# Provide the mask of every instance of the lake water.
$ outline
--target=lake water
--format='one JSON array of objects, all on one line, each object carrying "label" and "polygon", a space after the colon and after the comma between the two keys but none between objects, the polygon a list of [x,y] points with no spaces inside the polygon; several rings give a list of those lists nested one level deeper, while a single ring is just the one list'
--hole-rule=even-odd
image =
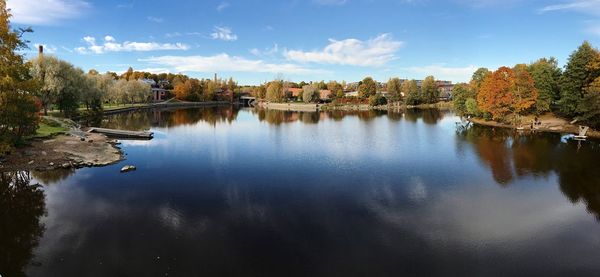
[{"label": "lake water", "polygon": [[[519,134],[505,130],[477,127],[457,128],[458,117],[447,111],[427,110],[401,113],[361,112],[301,113],[228,108],[230,107],[142,112],[112,116],[102,124],[108,127],[137,130],[149,128],[156,134],[151,141],[121,141],[128,160],[108,167],[44,172],[0,174],[0,276],[191,276],[416,276],[600,275],[600,142],[561,142],[560,134]],[[128,163],[138,167],[134,172],[120,174],[119,169]]]}]

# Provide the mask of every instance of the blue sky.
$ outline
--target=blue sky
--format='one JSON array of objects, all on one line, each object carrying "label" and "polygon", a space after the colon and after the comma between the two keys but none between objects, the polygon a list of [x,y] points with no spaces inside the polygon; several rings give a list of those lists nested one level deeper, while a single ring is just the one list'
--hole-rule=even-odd
[{"label": "blue sky", "polygon": [[308,80],[338,80],[355,81],[369,75],[382,82],[391,77],[420,79],[428,75],[457,82],[467,81],[474,70],[482,66],[494,69],[500,66],[533,61],[541,57],[554,56],[564,65],[569,54],[584,40],[600,46],[600,0],[450,0],[444,1],[422,0],[222,0],[208,1],[182,0],[163,1],[117,0],[97,1],[85,0],[7,0],[13,12],[13,26],[32,26],[34,33],[26,37],[31,41],[30,57],[35,55],[35,45],[44,44],[47,51],[85,70],[93,68],[103,72],[107,70],[121,72],[131,66],[135,69],[156,72],[181,72],[198,78],[211,77],[215,72],[224,77],[233,77],[243,84],[256,84],[279,76],[293,81]]}]

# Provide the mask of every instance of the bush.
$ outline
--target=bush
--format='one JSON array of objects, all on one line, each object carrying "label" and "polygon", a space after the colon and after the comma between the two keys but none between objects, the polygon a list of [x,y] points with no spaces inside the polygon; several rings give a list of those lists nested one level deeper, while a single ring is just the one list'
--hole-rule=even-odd
[{"label": "bush", "polygon": [[371,106],[375,106],[386,105],[387,103],[387,101],[385,97],[383,97],[383,95],[379,93],[377,93],[377,94],[369,96],[369,105]]}]

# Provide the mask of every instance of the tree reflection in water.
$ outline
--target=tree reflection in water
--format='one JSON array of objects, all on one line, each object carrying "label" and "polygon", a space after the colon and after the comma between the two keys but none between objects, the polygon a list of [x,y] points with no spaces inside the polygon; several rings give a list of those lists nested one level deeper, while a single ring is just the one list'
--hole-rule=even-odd
[{"label": "tree reflection in water", "polygon": [[40,181],[46,185],[54,184],[64,180],[75,173],[75,168],[60,168],[58,169],[43,171],[32,171],[31,174],[35,179]]},{"label": "tree reflection in water", "polygon": [[0,275],[5,276],[25,276],[24,269],[28,264],[32,263],[33,253],[34,248],[38,245],[39,240],[45,230],[44,226],[40,221],[41,217],[45,215],[46,211],[45,206],[45,196],[40,184],[30,184],[31,178],[30,174],[26,172],[8,172],[6,173],[0,173]]},{"label": "tree reflection in water", "polygon": [[580,201],[586,204],[588,212],[594,214],[600,221],[600,165],[597,161],[600,156],[600,148],[597,141],[588,141],[580,145],[576,142],[560,143],[560,134],[520,134],[508,130],[477,126],[457,130],[459,152],[465,150],[465,145],[471,145],[481,161],[491,169],[495,181],[504,186],[508,185],[516,179],[531,177],[537,178],[542,177],[547,177],[553,174],[557,175],[561,191],[568,197],[571,202],[576,203]]}]

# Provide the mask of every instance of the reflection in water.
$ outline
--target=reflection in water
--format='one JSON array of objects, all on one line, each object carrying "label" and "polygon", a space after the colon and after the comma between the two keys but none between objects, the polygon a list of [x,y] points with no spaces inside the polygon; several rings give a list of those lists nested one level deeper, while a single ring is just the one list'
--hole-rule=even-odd
[{"label": "reflection in water", "polygon": [[31,178],[27,172],[5,172],[0,174],[0,275],[5,276],[25,276],[24,270],[26,265],[32,263],[33,253],[34,248],[38,245],[39,239],[44,232],[44,227],[40,222],[40,218],[46,213],[44,194],[39,184],[34,185],[30,184]]},{"label": "reflection in water", "polygon": [[587,205],[588,211],[592,213],[600,220],[600,165],[597,161],[600,156],[600,148],[595,141],[587,142],[582,146],[576,142],[560,143],[560,134],[545,134],[517,133],[501,129],[496,129],[478,126],[474,126],[468,129],[462,129],[458,130],[459,144],[471,143],[481,161],[491,168],[494,179],[500,184],[504,186],[514,182],[515,178],[546,177],[553,173],[558,175],[560,188],[569,199],[574,203],[581,201]]},{"label": "reflection in water", "polygon": [[67,178],[67,173],[35,173],[35,178],[45,183],[57,182],[44,188],[48,216],[41,219],[45,230],[25,271],[29,276],[79,276],[92,274],[98,276],[395,276],[428,276],[599,275],[600,225],[591,213],[598,216],[598,150],[593,143],[584,144],[579,150],[574,144],[561,144],[557,135],[516,135],[511,132],[476,127],[457,132],[452,112],[432,110],[326,112],[310,113],[221,107],[140,112],[109,117],[104,124],[126,128],[152,128],[158,135],[150,141],[124,141],[122,146],[127,155],[126,163],[136,165],[138,170],[125,174],[118,173],[122,163],[100,168],[79,169]]},{"label": "reflection in water", "polygon": [[64,180],[75,173],[75,168],[60,168],[58,169],[42,171],[31,171],[31,175],[36,179],[47,185],[57,183]]},{"label": "reflection in water", "polygon": [[173,108],[144,110],[118,114],[108,117],[103,121],[102,126],[106,128],[110,128],[128,130],[144,130],[153,127],[162,127],[166,128],[187,125],[193,125],[199,122],[205,122],[214,125],[220,122],[232,122],[236,119],[239,109],[232,107],[214,107],[174,109]]}]

